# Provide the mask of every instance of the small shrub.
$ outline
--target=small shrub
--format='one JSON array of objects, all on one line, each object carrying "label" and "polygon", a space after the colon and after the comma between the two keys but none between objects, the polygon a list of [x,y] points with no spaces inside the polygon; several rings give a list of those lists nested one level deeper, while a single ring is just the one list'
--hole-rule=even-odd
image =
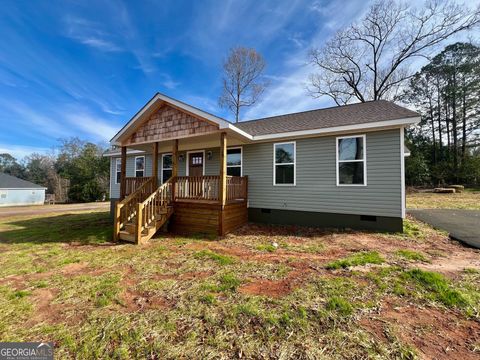
[{"label": "small shrub", "polygon": [[326,267],[331,270],[334,269],[347,268],[353,266],[360,266],[368,264],[381,264],[385,261],[375,250],[370,252],[362,252],[354,254],[346,258],[334,261],[329,263]]},{"label": "small shrub", "polygon": [[399,256],[404,258],[408,260],[417,261],[426,261],[426,259],[424,255],[418,252],[406,249],[402,249],[404,250],[400,250],[396,251],[396,254]]},{"label": "small shrub", "polygon": [[198,252],[193,256],[198,259],[209,259],[215,261],[221,265],[229,265],[234,263],[234,259],[228,256],[219,254],[214,252],[210,250],[203,250],[199,252]]}]

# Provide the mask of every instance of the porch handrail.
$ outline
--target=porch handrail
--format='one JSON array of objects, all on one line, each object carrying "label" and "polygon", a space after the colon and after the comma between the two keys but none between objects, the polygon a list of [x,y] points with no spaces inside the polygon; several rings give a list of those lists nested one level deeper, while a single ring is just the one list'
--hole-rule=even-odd
[{"label": "porch handrail", "polygon": [[172,203],[172,186],[173,180],[170,178],[160,186],[149,196],[142,202],[138,204],[137,213],[140,214],[137,219],[137,225],[136,229],[137,233],[137,237],[140,237],[143,230],[157,220],[157,216],[168,211],[167,207]]},{"label": "porch handrail", "polygon": [[134,193],[136,191],[144,184],[150,181],[151,181],[152,177],[148,177],[144,176],[145,177],[125,177],[125,195],[129,195]]},{"label": "porch handrail", "polygon": [[122,226],[130,220],[134,219],[137,213],[137,204],[142,202],[153,192],[154,184],[154,178],[150,177],[136,190],[115,205],[114,222],[114,240],[118,240],[119,233]]},{"label": "porch handrail", "polygon": [[175,200],[181,199],[200,200],[218,201],[219,199],[220,176],[177,176],[175,180]]},{"label": "porch handrail", "polygon": [[227,202],[231,202],[237,200],[246,200],[248,191],[248,176],[227,176],[227,199],[226,197]]},{"label": "porch handrail", "polygon": [[[220,176],[178,176],[175,180],[175,200],[197,200],[220,201]],[[230,202],[238,200],[246,200],[248,192],[248,176],[227,176],[227,202]]]}]

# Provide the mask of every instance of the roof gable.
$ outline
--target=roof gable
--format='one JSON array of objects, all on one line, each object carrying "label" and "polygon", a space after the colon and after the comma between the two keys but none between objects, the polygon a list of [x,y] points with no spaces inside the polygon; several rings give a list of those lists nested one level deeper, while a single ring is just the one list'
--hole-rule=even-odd
[{"label": "roof gable", "polygon": [[214,132],[219,129],[219,125],[215,123],[193,116],[188,113],[168,105],[164,104],[141,124],[130,137],[123,142],[125,145],[129,145],[155,141],[160,141],[195,135],[205,134]]},{"label": "roof gable", "polygon": [[162,106],[167,105],[174,108],[195,118],[198,120],[208,122],[213,125],[218,127],[218,129],[231,129],[235,130],[242,135],[249,136],[242,131],[236,128],[232,124],[225,120],[209,113],[182,102],[159,93],[158,93],[149,101],[132,118],[110,141],[112,145],[120,145],[133,135],[144,122],[150,120],[151,115],[158,111]]}]

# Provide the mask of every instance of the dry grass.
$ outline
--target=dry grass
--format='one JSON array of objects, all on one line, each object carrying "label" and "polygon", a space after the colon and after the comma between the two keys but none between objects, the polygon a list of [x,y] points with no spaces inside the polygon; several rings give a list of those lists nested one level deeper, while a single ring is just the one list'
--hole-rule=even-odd
[{"label": "dry grass", "polygon": [[[108,243],[111,229],[108,213],[80,213],[32,218],[4,219],[0,221],[0,251],[0,341],[49,340],[56,344],[56,358],[117,358],[121,359],[152,358],[283,358],[287,359],[344,358],[473,358],[478,355],[480,340],[480,252],[462,246],[423,224],[407,219],[405,234],[387,234],[323,231],[309,228],[277,227],[250,225],[218,241],[162,235],[146,246]],[[449,263],[448,272],[441,273]],[[419,338],[429,339],[420,343]]]},{"label": "dry grass", "polygon": [[407,194],[407,200],[406,207],[412,209],[459,209],[480,210],[480,191],[472,191],[474,190],[461,193],[448,194],[432,193],[415,193]]}]

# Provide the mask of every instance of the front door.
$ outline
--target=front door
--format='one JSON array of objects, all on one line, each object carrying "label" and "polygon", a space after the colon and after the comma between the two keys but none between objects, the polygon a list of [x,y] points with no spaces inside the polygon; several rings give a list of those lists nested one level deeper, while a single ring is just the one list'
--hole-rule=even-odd
[{"label": "front door", "polygon": [[191,176],[202,176],[203,174],[204,158],[204,153],[202,152],[197,152],[193,153],[189,153],[189,171],[188,175]]}]

